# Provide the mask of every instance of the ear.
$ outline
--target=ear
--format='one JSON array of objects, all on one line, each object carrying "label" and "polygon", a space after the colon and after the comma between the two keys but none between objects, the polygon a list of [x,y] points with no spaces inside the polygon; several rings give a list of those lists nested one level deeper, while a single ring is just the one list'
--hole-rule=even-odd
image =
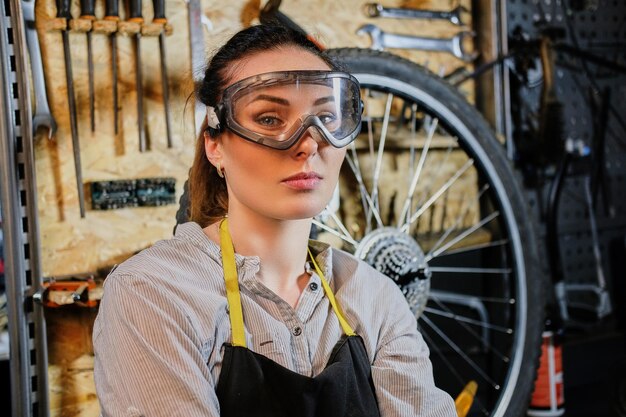
[{"label": "ear", "polygon": [[204,131],[204,137],[205,153],[209,161],[214,165],[221,163],[222,157],[222,146],[220,138],[212,138],[208,131]]}]

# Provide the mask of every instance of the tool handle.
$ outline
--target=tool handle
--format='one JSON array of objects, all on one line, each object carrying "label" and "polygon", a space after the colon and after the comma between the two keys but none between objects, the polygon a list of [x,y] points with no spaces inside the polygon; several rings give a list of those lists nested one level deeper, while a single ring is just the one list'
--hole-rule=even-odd
[{"label": "tool handle", "polygon": [[119,19],[119,0],[106,0],[105,10],[106,16],[105,14],[105,19],[110,20],[115,20]]},{"label": "tool handle", "polygon": [[154,14],[153,22],[158,23],[162,23],[166,24],[167,20],[165,16],[165,1],[163,0],[153,0]]},{"label": "tool handle", "polygon": [[130,0],[129,3],[129,20],[132,21],[139,22],[143,22],[142,9],[142,1],[140,0]]},{"label": "tool handle", "polygon": [[57,18],[70,19],[72,18],[70,11],[70,0],[57,0]]},{"label": "tool handle", "polygon": [[80,1],[80,5],[81,13],[80,18],[94,20],[95,18],[95,0],[82,0]]}]

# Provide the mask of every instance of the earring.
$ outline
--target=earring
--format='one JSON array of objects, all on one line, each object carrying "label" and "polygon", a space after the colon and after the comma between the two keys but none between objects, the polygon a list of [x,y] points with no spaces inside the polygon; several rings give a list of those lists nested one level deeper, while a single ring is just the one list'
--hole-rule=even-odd
[{"label": "earring", "polygon": [[216,166],[217,173],[220,178],[224,178],[224,172],[222,168],[220,163],[218,162]]}]

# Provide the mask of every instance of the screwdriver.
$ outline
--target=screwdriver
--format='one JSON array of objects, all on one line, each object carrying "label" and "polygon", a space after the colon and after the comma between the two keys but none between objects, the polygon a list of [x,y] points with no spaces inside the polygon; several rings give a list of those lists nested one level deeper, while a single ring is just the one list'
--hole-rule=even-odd
[{"label": "screwdriver", "polygon": [[[82,173],[80,151],[76,112],[76,105],[74,93],[70,46],[69,43],[69,36],[68,27],[61,31],[62,37],[66,75],[66,80],[68,97],[68,101],[70,117],[70,123],[75,170],[80,211],[81,218],[85,218],[85,208],[84,193],[82,181]],[[70,8],[70,0],[57,0],[57,18],[65,19],[66,23],[71,19]]]},{"label": "screwdriver", "polygon": [[169,93],[166,63],[165,42],[165,25],[167,24],[167,20],[165,16],[165,4],[164,0],[153,0],[154,14],[153,23],[163,24],[163,29],[159,35],[160,56],[161,64],[162,91],[165,114],[167,141],[168,148],[172,148],[172,143],[170,123],[169,112]]},{"label": "screwdriver", "polygon": [[[89,101],[91,124],[91,131],[95,133],[95,108],[94,85],[94,69],[93,64],[92,41],[92,32],[91,29],[86,32],[87,39],[88,65],[88,77]],[[95,19],[95,0],[81,0],[80,3],[81,12],[80,19],[85,19],[93,22]]]},{"label": "screwdriver", "polygon": [[[117,52],[117,36],[116,32],[112,32],[109,36],[111,48],[111,60],[113,84],[113,104],[114,126],[114,132],[117,136],[118,132],[118,74],[117,59],[118,61]],[[106,20],[115,21],[115,22],[119,21],[119,0],[106,0],[106,14],[104,18]]]},{"label": "screwdriver", "polygon": [[476,395],[477,389],[477,383],[471,379],[466,385],[462,391],[459,395],[455,400],[455,407],[457,411],[458,417],[463,417],[467,416]]},{"label": "screwdriver", "polygon": [[[141,46],[140,42],[141,38],[141,28],[135,35],[136,72],[137,105],[138,130],[139,134],[139,151],[143,153],[146,149],[146,141],[143,110],[143,89],[142,82],[141,59]],[[142,0],[129,0],[129,6],[130,12],[128,21],[142,24],[144,20],[142,16]]]}]

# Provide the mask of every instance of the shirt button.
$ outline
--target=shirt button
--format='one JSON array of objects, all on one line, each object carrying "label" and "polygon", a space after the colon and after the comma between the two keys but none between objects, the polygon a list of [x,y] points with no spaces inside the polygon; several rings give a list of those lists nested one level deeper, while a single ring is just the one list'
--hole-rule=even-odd
[{"label": "shirt button", "polygon": [[301,335],[302,331],[302,328],[298,326],[297,326],[292,329],[292,333],[294,336],[298,336]]},{"label": "shirt button", "polygon": [[314,282],[313,282],[309,284],[309,289],[312,291],[316,291],[318,288],[318,284]]}]

